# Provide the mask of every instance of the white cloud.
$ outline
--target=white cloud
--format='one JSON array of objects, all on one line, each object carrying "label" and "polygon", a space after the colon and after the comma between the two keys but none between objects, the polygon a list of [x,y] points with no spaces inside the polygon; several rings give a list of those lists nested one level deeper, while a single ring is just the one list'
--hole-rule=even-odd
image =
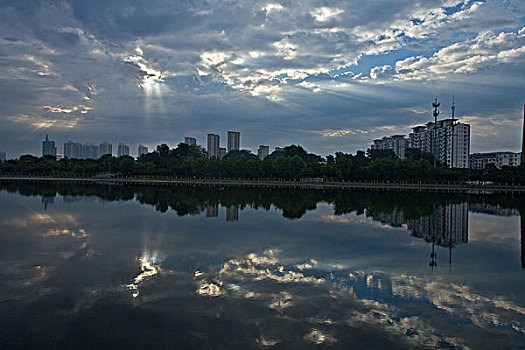
[{"label": "white cloud", "polygon": [[322,22],[327,21],[340,14],[344,13],[344,10],[337,8],[323,7],[313,9],[310,13],[314,18],[317,21]]}]

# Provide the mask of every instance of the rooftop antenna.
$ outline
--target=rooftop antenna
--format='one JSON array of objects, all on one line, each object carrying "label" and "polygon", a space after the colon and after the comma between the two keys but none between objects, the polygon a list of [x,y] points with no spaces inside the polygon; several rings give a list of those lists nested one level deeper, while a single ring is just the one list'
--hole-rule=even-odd
[{"label": "rooftop antenna", "polygon": [[522,145],[521,162],[524,163],[525,163],[525,104],[524,106],[524,117],[523,132]]},{"label": "rooftop antenna", "polygon": [[453,94],[452,105],[451,110],[452,108],[452,119],[454,122],[455,116],[455,108],[454,93]]},{"label": "rooftop antenna", "polygon": [[436,98],[432,104],[433,109],[434,107],[433,115],[435,119],[435,123],[437,124],[437,118],[439,114],[439,108],[440,104]]}]

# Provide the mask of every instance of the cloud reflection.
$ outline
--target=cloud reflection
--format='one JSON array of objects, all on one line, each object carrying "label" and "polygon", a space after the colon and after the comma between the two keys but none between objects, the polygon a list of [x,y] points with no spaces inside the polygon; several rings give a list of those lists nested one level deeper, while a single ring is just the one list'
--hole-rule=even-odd
[{"label": "cloud reflection", "polygon": [[[296,321],[306,321],[312,325],[311,331],[304,335],[304,340],[316,344],[329,344],[337,341],[337,336],[315,325],[360,327],[367,325],[379,331],[401,339],[411,346],[422,346],[435,348],[448,347],[466,348],[466,344],[460,335],[479,329],[487,330],[503,327],[509,331],[524,332],[523,324],[525,309],[502,296],[488,297],[471,286],[437,280],[431,276],[427,277],[378,271],[374,272],[352,271],[345,267],[331,271],[323,271],[321,267],[329,268],[330,264],[311,259],[310,263],[294,263],[283,257],[284,252],[276,250],[267,250],[260,253],[250,253],[241,258],[227,260],[220,271],[196,274],[199,295],[229,298],[246,297],[262,302],[269,308],[289,318],[300,317]],[[318,303],[330,305],[329,309],[345,309],[340,318],[326,320],[326,316],[306,317]],[[448,322],[465,323],[465,330],[459,333],[449,327]],[[303,294],[315,295],[310,302]],[[413,304],[414,299],[421,300],[420,304]],[[303,310],[298,314],[294,311],[298,309]],[[405,307],[410,300],[410,308]],[[428,304],[436,309],[428,309]],[[268,283],[273,284],[269,291]]]},{"label": "cloud reflection", "polygon": [[141,273],[136,276],[133,283],[126,285],[127,289],[132,291],[133,298],[137,298],[140,294],[139,289],[139,285],[146,279],[154,276],[160,273],[162,270],[159,264],[160,260],[156,252],[152,254],[149,252],[144,252],[142,256],[136,259],[140,264]]}]

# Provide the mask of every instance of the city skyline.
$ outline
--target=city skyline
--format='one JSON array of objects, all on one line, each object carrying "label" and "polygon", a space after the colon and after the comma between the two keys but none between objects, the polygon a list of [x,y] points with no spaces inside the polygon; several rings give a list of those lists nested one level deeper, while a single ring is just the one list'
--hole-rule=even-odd
[{"label": "city skyline", "polygon": [[[227,8],[219,4],[191,4],[160,0],[152,4],[115,0],[108,6],[95,2],[82,3],[65,0],[59,4],[22,0],[1,5],[2,57],[0,70],[2,103],[0,108],[2,151],[8,154],[39,154],[39,144],[32,141],[49,132],[59,145],[69,140],[89,140],[95,135],[100,140],[124,141],[136,150],[135,140],[148,147],[161,143],[170,144],[188,135],[204,141],[207,130],[226,130],[232,126],[243,133],[243,147],[255,152],[259,144],[300,144],[316,154],[331,154],[336,149],[350,154],[368,145],[369,140],[400,133],[431,118],[430,102],[436,97],[442,102],[443,118],[449,118],[452,94],[457,102],[456,116],[478,131],[472,138],[471,152],[518,151],[520,147],[521,111],[524,102],[523,83],[525,76],[525,5],[518,0],[476,2],[423,0],[415,7],[411,1],[392,2],[384,1],[355,5],[351,2],[329,4],[306,0],[289,3],[270,3],[258,1],[233,2]],[[112,140],[117,129],[120,140]]]}]

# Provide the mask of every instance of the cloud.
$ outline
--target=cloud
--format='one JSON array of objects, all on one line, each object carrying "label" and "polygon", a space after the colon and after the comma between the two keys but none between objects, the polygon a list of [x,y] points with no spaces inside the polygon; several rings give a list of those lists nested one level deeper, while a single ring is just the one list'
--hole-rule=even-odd
[{"label": "cloud", "polygon": [[[406,111],[418,109],[429,100],[454,90],[465,115],[504,114],[517,106],[524,74],[523,65],[524,51],[523,4],[519,1],[425,1],[366,2],[357,7],[348,2],[330,6],[307,0],[293,2],[231,1],[227,7],[219,2],[188,3],[160,0],[143,4],[128,0],[116,0],[113,7],[99,1],[86,2],[66,1],[56,3],[21,1],[0,6],[0,73],[1,119],[7,122],[0,135],[9,154],[38,153],[39,143],[17,142],[42,128],[52,131],[59,144],[68,139],[92,139],[96,135],[114,142],[135,140],[153,146],[161,141],[181,140],[188,132],[204,139],[207,133],[244,125],[243,138],[249,145],[299,143],[320,154],[338,147],[347,152],[368,146],[368,137],[331,137],[317,131],[335,132],[349,130],[375,130],[382,125],[396,125],[398,130],[411,124]],[[498,129],[498,139],[510,140],[509,131]]]},{"label": "cloud", "polygon": [[321,22],[325,22],[342,13],[344,13],[344,10],[337,8],[323,7],[313,9],[310,13],[314,18],[316,21]]}]

